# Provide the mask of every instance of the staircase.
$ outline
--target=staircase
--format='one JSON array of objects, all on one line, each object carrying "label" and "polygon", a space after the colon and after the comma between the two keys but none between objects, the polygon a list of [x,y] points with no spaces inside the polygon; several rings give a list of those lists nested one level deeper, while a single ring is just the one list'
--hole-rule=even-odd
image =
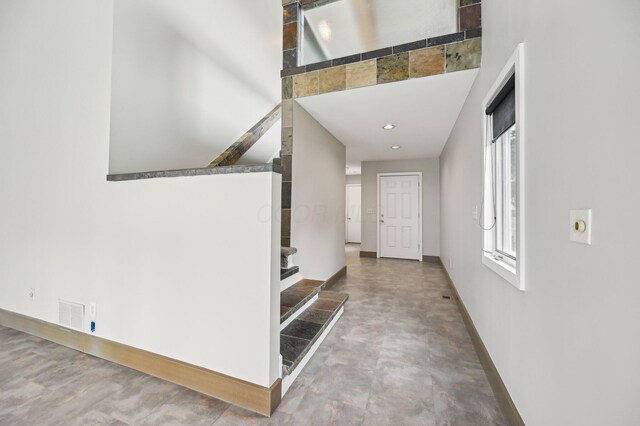
[{"label": "staircase", "polygon": [[281,317],[280,353],[282,360],[282,395],[284,395],[343,313],[344,305],[348,298],[347,294],[323,290],[326,282],[314,280],[304,279],[301,275],[297,266],[293,265],[291,257],[298,251],[294,248],[281,248]]}]

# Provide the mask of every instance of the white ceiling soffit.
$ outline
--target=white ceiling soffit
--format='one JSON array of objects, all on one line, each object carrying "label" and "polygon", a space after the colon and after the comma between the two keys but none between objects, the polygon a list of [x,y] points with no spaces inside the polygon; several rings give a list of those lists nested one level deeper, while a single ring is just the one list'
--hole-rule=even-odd
[{"label": "white ceiling soffit", "polygon": [[[297,99],[298,103],[347,147],[347,163],[351,169],[358,167],[361,161],[373,161],[439,157],[449,136],[476,77],[478,70],[474,69],[393,83]],[[394,130],[385,131],[381,127],[390,123],[397,126]],[[389,147],[399,145],[401,149],[394,150]]]}]

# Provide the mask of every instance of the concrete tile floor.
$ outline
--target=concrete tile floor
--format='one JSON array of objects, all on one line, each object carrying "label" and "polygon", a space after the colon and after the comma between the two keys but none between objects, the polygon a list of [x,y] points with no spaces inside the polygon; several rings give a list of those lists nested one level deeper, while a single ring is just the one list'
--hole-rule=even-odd
[{"label": "concrete tile floor", "polygon": [[340,281],[332,290],[351,294],[345,313],[283,400],[274,416],[268,419],[186,389],[10,329],[0,327],[0,425],[392,425],[505,425],[455,303],[441,297],[449,292],[441,267],[433,264],[391,259],[359,259],[357,245],[348,245],[347,249],[349,270],[347,278]]}]

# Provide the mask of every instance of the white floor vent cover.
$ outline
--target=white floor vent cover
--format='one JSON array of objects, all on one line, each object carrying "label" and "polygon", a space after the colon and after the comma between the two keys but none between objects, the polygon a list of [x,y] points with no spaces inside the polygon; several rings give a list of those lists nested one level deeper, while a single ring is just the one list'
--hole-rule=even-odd
[{"label": "white floor vent cover", "polygon": [[84,305],[65,301],[59,299],[59,321],[60,325],[81,331],[83,331],[84,317]]}]

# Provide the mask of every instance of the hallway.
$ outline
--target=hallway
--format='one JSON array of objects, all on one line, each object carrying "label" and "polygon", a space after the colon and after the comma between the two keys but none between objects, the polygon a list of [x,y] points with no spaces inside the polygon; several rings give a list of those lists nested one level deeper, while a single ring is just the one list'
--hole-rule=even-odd
[{"label": "hallway", "polygon": [[504,423],[483,370],[479,362],[454,301],[442,298],[449,292],[441,266],[424,262],[359,258],[358,245],[348,245],[347,250],[348,276],[335,285],[331,290],[350,293],[350,300],[344,315],[294,384],[271,419],[266,419],[219,401],[139,373],[0,326],[0,425],[51,424],[148,424],[231,425],[238,424],[321,425],[499,425]]}]

